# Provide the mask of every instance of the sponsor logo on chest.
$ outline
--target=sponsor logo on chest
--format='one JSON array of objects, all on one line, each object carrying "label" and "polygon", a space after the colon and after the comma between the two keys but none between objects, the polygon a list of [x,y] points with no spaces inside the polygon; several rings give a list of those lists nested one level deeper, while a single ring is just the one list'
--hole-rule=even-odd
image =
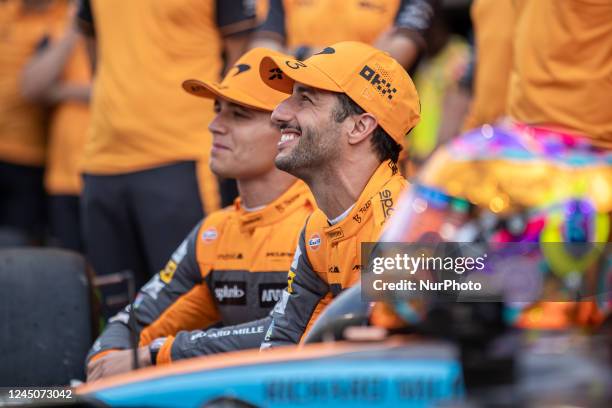
[{"label": "sponsor logo on chest", "polygon": [[259,284],[259,306],[263,308],[271,308],[281,299],[283,290],[287,287],[287,283],[271,283],[267,284]]},{"label": "sponsor logo on chest", "polygon": [[220,305],[246,305],[247,296],[246,295],[246,282],[242,281],[222,281],[220,282],[215,282],[214,285],[213,290],[215,298]]}]

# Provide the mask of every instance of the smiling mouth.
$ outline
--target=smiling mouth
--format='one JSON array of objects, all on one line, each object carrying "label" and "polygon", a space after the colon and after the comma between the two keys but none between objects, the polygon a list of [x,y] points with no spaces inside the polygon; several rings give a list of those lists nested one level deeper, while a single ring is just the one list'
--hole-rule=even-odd
[{"label": "smiling mouth", "polygon": [[281,136],[280,140],[278,143],[278,147],[284,146],[296,140],[301,136],[301,132],[299,130],[295,129],[290,129],[289,128],[281,130]]}]

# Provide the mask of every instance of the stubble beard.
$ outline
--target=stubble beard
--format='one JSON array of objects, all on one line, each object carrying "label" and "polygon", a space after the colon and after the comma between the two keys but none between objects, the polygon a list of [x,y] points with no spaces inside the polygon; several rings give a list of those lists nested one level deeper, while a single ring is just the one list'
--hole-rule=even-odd
[{"label": "stubble beard", "polygon": [[301,136],[298,140],[298,142],[288,154],[276,157],[275,162],[276,167],[281,170],[293,175],[307,182],[311,179],[315,173],[323,171],[326,166],[336,155],[339,146],[333,141],[336,139],[334,133],[324,130],[321,134],[309,128],[304,128]]}]

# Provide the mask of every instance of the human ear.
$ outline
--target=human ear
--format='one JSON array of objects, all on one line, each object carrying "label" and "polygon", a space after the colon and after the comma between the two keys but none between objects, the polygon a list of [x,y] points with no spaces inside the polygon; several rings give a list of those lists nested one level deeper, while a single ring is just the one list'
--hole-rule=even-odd
[{"label": "human ear", "polygon": [[349,127],[348,132],[348,141],[350,145],[358,144],[367,139],[371,136],[378,125],[377,118],[368,112],[353,116],[346,121]]}]

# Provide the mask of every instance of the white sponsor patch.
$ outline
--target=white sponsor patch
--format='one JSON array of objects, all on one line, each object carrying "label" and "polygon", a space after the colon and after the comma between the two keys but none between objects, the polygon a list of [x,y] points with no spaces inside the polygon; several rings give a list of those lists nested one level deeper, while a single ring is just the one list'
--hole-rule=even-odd
[{"label": "white sponsor patch", "polygon": [[308,244],[309,246],[312,250],[316,250],[320,247],[321,243],[321,238],[319,234],[316,233],[311,236],[312,237],[308,240]]},{"label": "white sponsor patch", "polygon": [[123,312],[119,312],[114,316],[109,319],[109,323],[117,322],[117,321],[127,325],[129,321],[129,313]]},{"label": "white sponsor patch", "polygon": [[291,269],[295,271],[297,269],[299,258],[301,255],[301,250],[299,245],[298,245],[295,252],[291,265]]},{"label": "white sponsor patch", "polygon": [[204,243],[210,243],[217,239],[218,234],[216,228],[212,227],[202,232],[202,239]]},{"label": "white sponsor patch", "polygon": [[160,279],[159,275],[155,275],[146,285],[142,287],[141,292],[145,293],[155,300],[157,299],[159,293],[163,288],[165,286],[164,282]]},{"label": "white sponsor patch", "polygon": [[191,335],[190,340],[190,341],[194,341],[200,338],[207,337],[207,333],[203,331],[200,331],[195,334]]},{"label": "white sponsor patch", "polygon": [[282,292],[282,296],[279,302],[278,301],[274,307],[274,313],[281,314],[279,315],[284,315],[286,307],[290,295],[286,290]]},{"label": "white sponsor patch", "polygon": [[171,258],[178,266],[182,260],[185,256],[187,252],[187,247],[188,243],[187,240],[184,240],[171,256]]}]

